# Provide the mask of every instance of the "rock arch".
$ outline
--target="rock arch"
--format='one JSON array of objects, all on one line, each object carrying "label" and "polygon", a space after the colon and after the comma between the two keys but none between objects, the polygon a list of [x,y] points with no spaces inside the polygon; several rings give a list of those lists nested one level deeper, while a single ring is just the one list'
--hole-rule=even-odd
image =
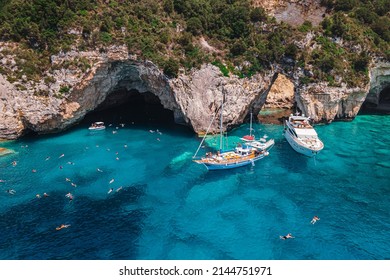
[{"label": "rock arch", "polygon": [[81,119],[86,113],[102,107],[114,107],[128,101],[136,95],[142,95],[144,100],[159,101],[164,108],[172,111],[176,122],[182,122],[182,115],[180,107],[177,104],[167,78],[163,74],[153,63],[147,61],[143,62],[139,62],[128,60],[123,61],[116,61],[104,64],[99,67],[92,77],[75,88],[72,95],[72,99],[80,104],[83,109],[79,113]]}]

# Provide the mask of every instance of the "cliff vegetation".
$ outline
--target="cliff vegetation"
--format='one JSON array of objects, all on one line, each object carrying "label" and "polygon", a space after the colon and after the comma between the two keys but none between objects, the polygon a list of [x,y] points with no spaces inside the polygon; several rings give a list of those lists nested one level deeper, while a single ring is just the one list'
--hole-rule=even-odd
[{"label": "cliff vegetation", "polygon": [[[253,5],[252,1],[246,0],[101,0],[0,0],[0,38],[2,42],[14,42],[18,44],[17,48],[0,47],[0,74],[6,75],[9,81],[32,80],[42,79],[44,74],[51,66],[51,55],[72,50],[84,51],[98,48],[103,53],[110,45],[126,45],[130,54],[136,55],[138,59],[147,59],[153,61],[170,77],[176,77],[180,69],[188,70],[206,63],[217,65],[226,77],[232,73],[241,77],[250,76],[257,72],[277,66],[288,72],[299,67],[305,70],[300,80],[301,84],[325,81],[337,86],[344,82],[349,86],[355,86],[368,81],[368,69],[371,57],[381,57],[389,61],[390,21],[389,17],[390,0],[321,0],[321,4],[328,9],[320,25],[314,26],[308,21],[297,27],[278,22],[261,7]],[[61,67],[77,67],[85,71],[90,68],[90,61],[82,59]],[[46,77],[47,83],[51,83],[50,77]],[[70,90],[63,86],[62,91]],[[310,44],[305,45],[309,38]]]}]

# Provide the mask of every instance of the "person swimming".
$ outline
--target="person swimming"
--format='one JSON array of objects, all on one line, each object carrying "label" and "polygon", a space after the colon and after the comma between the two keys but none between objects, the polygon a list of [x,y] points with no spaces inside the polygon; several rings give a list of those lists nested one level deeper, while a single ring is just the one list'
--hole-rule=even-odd
[{"label": "person swimming", "polygon": [[317,216],[314,216],[312,220],[311,219],[311,224],[314,224],[319,220],[321,219]]},{"label": "person swimming", "polygon": [[280,239],[287,240],[285,239],[296,238],[292,236],[291,233],[288,233],[288,234],[284,236],[280,236]]},{"label": "person swimming", "polygon": [[70,224],[61,224],[60,226],[56,227],[56,229],[57,231],[62,229],[70,227]]},{"label": "person swimming", "polygon": [[73,200],[73,196],[70,192],[66,194],[65,197],[69,198],[70,202],[71,201]]}]

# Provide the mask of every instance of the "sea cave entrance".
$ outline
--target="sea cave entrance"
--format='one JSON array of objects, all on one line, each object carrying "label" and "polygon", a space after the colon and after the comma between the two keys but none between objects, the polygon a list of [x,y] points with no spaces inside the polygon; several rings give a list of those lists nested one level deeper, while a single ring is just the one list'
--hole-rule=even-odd
[{"label": "sea cave entrance", "polygon": [[389,85],[381,91],[379,99],[379,105],[383,105],[383,106],[387,107],[387,109],[390,113],[390,85]]},{"label": "sea cave entrance", "polygon": [[388,85],[382,89],[377,98],[377,104],[369,101],[365,101],[362,106],[360,113],[365,114],[390,114],[390,84]]},{"label": "sea cave entrance", "polygon": [[160,125],[175,125],[174,115],[173,111],[164,108],[159,99],[156,95],[150,92],[140,92],[134,89],[130,90],[124,89],[116,89],[108,95],[104,102],[98,106],[95,110],[87,114],[82,122],[88,125],[96,121],[102,121],[107,124],[118,125],[122,123],[126,124],[147,125],[159,124]]}]

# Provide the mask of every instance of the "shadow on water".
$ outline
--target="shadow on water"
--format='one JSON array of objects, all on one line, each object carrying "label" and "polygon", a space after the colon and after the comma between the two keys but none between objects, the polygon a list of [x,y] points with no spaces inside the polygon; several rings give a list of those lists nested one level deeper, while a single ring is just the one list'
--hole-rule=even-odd
[{"label": "shadow on water", "polygon": [[[106,200],[94,200],[85,196],[77,196],[71,203],[65,198],[63,193],[56,192],[47,197],[32,200],[27,203],[16,206],[1,214],[0,219],[0,226],[2,230],[0,243],[3,253],[0,253],[1,259],[43,259],[84,259],[88,260],[103,259],[137,259],[137,240],[141,233],[143,221],[147,215],[146,211],[138,209],[123,211],[124,207],[129,204],[134,204],[144,193],[145,185],[124,187],[120,192],[110,194]],[[62,224],[72,224],[69,228],[56,231],[56,227]]]},{"label": "shadow on water", "polygon": [[[38,135],[40,139],[63,135],[81,127],[87,129],[95,121],[103,121],[108,128],[111,124],[113,129],[114,128],[124,124],[128,127],[146,129],[157,129],[155,128],[169,130],[170,134],[180,134],[181,137],[185,136],[190,137],[194,137],[194,132],[188,126],[175,123],[173,111],[164,108],[158,98],[150,92],[140,94],[137,92],[130,92],[128,97],[119,103],[112,102],[109,98],[95,110],[87,114],[80,122],[75,124],[65,131],[41,135]],[[16,140],[24,144],[33,141],[35,141],[38,134],[34,132],[30,132],[24,136],[21,140]],[[100,133],[98,132],[86,134],[89,135],[88,136]]]},{"label": "shadow on water", "polygon": [[273,148],[278,150],[278,152],[274,154],[279,158],[278,161],[286,170],[293,172],[301,172],[307,169],[307,166],[312,160],[314,165],[314,159],[301,154],[297,152],[293,149],[285,138],[283,138],[276,142]]}]

